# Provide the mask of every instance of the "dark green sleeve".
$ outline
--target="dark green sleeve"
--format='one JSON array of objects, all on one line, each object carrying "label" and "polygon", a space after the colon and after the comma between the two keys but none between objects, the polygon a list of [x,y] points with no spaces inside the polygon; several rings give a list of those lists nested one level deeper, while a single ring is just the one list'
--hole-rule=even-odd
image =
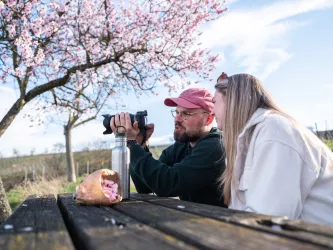
[{"label": "dark green sleeve", "polygon": [[174,164],[173,154],[172,154],[174,146],[174,144],[170,146],[163,150],[159,158],[159,162],[160,161],[165,164],[171,166]]},{"label": "dark green sleeve", "polygon": [[[181,162],[177,163],[172,166],[166,164],[159,160],[155,160],[152,156],[144,152],[144,150],[138,145],[132,147],[131,152],[131,159],[133,159],[132,170],[147,186],[151,190],[159,196],[181,196],[195,193],[199,189],[212,183],[216,182],[217,177],[220,175],[224,167],[224,163],[222,153],[222,149],[218,139],[210,139],[198,143],[193,149],[192,154],[184,158]],[[162,153],[162,159],[164,157]]]},{"label": "dark green sleeve", "polygon": [[135,186],[137,192],[140,193],[152,193],[151,189],[149,189],[147,185],[143,182],[140,179],[135,173],[132,166],[130,166],[130,174],[133,182]]},{"label": "dark green sleeve", "polygon": [[[132,155],[131,153],[130,174],[136,189],[138,193],[152,193],[152,191],[139,177],[134,171],[132,160]],[[160,161],[165,163],[168,164],[167,162],[171,163],[170,159],[172,159],[171,155],[170,155],[172,151],[172,146],[169,146],[169,147],[162,151],[162,152],[159,159]],[[148,152],[150,155],[152,154],[148,151]]]},{"label": "dark green sleeve", "polygon": [[[133,155],[131,152],[130,157],[130,174],[133,182],[135,186],[137,192],[140,193],[152,193],[151,189],[144,183],[134,171],[133,165],[134,165],[132,158],[133,158],[132,155]],[[151,153],[144,150],[143,151],[144,154],[149,153],[151,156]]]}]

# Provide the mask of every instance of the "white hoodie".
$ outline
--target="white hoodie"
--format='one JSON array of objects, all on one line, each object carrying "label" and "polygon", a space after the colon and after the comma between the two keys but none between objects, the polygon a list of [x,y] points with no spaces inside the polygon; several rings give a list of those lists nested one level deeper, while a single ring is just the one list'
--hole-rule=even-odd
[{"label": "white hoodie", "polygon": [[[239,136],[237,142],[237,152],[235,164],[235,184],[231,188],[231,202],[229,208],[276,216],[287,216],[291,219],[301,219],[313,223],[333,225],[333,153],[322,149],[320,140],[311,132],[304,128],[304,137],[310,139],[307,145],[293,123],[283,116],[264,109],[259,108],[252,116]],[[248,133],[251,126],[254,130],[250,142],[246,142]],[[330,154],[330,159],[326,157]]]}]

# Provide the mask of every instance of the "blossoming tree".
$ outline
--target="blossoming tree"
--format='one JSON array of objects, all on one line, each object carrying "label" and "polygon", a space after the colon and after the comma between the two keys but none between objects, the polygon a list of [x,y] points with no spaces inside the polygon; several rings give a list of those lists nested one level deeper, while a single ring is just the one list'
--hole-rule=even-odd
[{"label": "blossoming tree", "polygon": [[[73,77],[79,74],[83,78],[89,78],[94,82],[94,72],[103,75],[111,80],[122,83],[140,93],[153,88],[156,82],[161,82],[171,90],[180,86],[186,82],[187,75],[192,72],[201,77],[207,78],[217,58],[206,49],[197,46],[198,28],[201,24],[217,19],[224,11],[223,1],[216,0],[38,0],[0,0],[0,82],[15,87],[19,93],[18,98],[5,115],[0,122],[0,137],[10,125],[15,117],[26,104],[40,95],[49,93],[54,88],[68,84]],[[175,83],[169,80],[176,75],[183,79],[183,83]]]},{"label": "blossoming tree", "polygon": [[91,77],[91,72],[97,70],[109,75],[114,81],[121,81],[140,91],[153,87],[156,81],[164,82],[166,87],[170,89],[177,87],[175,83],[167,81],[176,74],[184,79],[189,72],[195,72],[200,76],[208,76],[208,72],[213,69],[213,63],[217,60],[217,56],[211,56],[208,50],[195,48],[197,35],[196,31],[199,25],[206,21],[217,19],[223,11],[223,4],[216,0],[152,0],[148,1],[76,0],[72,1],[54,0],[1,0],[0,5],[0,78],[3,84],[7,82],[18,86],[20,96],[0,122],[0,137],[22,108],[30,101],[39,95],[56,87],[63,86],[76,74],[81,71],[81,77]]}]

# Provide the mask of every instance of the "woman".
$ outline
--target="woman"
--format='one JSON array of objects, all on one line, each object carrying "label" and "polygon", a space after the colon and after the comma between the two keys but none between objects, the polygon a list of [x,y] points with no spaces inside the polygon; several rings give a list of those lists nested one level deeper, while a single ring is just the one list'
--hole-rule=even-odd
[{"label": "woman", "polygon": [[291,219],[301,219],[313,223],[333,225],[333,154],[324,143],[319,140],[313,133],[300,125],[291,117],[280,109],[258,79],[248,74],[239,74],[229,77],[223,72],[215,84],[216,91],[213,99],[214,105],[213,114],[215,115],[218,127],[224,134],[223,138],[226,154],[227,166],[225,171],[219,180],[224,189],[224,199],[229,208],[276,216],[287,216]]}]

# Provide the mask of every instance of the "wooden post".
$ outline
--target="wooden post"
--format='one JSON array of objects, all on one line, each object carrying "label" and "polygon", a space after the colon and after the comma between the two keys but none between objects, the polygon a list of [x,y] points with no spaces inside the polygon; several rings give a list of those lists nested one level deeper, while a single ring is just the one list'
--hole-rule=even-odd
[{"label": "wooden post", "polygon": [[315,123],[316,133],[317,136],[319,137],[318,129],[317,124],[318,123]]},{"label": "wooden post", "polygon": [[25,174],[25,187],[27,184],[27,178],[28,172],[27,167],[24,168]]},{"label": "wooden post", "polygon": [[33,166],[32,175],[33,182],[35,182],[36,178],[36,173],[35,166]]},{"label": "wooden post", "polygon": [[44,181],[45,169],[45,165],[42,165],[42,181]]},{"label": "wooden post", "polygon": [[87,173],[89,176],[89,161],[87,161]]},{"label": "wooden post", "polygon": [[79,164],[77,161],[76,166],[76,176],[79,177]]}]

